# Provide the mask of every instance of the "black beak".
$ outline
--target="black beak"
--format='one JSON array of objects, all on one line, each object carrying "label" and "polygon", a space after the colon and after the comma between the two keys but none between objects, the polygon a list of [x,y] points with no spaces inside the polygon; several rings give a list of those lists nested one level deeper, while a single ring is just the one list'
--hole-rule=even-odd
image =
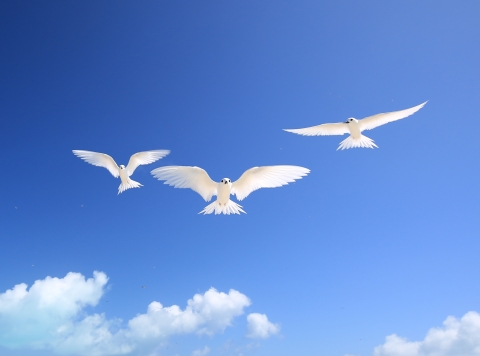
[{"label": "black beak", "polygon": [[349,121],[347,121],[343,123],[347,123],[348,125]]},{"label": "black beak", "polygon": [[226,184],[229,182],[225,181],[225,185]]}]

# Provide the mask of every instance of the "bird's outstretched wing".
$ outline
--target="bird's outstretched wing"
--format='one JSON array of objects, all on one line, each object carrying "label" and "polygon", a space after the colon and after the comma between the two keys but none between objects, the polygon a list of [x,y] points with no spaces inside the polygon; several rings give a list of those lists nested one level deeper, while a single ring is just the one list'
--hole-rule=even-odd
[{"label": "bird's outstretched wing", "polygon": [[127,171],[128,176],[131,176],[135,170],[139,165],[144,165],[152,163],[164,157],[171,152],[168,150],[154,150],[150,151],[145,151],[136,153],[132,155],[126,168],[126,173]]},{"label": "bird's outstretched wing", "polygon": [[328,124],[323,124],[315,126],[305,128],[295,129],[284,129],[284,131],[295,133],[300,135],[309,136],[320,136],[337,135],[341,135],[349,133],[349,129],[347,123],[326,123]]},{"label": "bird's outstretched wing", "polygon": [[428,101],[411,108],[403,110],[392,112],[382,113],[378,114],[359,120],[360,131],[369,130],[373,129],[379,126],[398,120],[405,118],[413,114],[422,108]]},{"label": "bird's outstretched wing", "polygon": [[119,171],[118,173],[119,168],[113,158],[107,154],[89,151],[79,150],[72,150],[73,153],[78,157],[95,166],[104,167],[116,178],[119,176]]},{"label": "bird's outstretched wing", "polygon": [[238,180],[232,183],[232,187],[231,194],[235,194],[238,200],[242,200],[248,196],[252,192],[261,188],[270,188],[279,187],[295,181],[296,179],[300,179],[311,171],[304,167],[284,165],[279,166],[272,166],[254,167],[244,172]]},{"label": "bird's outstretched wing", "polygon": [[154,177],[160,180],[165,180],[164,184],[168,184],[177,188],[189,188],[200,194],[204,200],[209,201],[211,200],[212,196],[217,194],[217,183],[210,178],[206,171],[198,167],[182,166],[165,166],[152,170],[151,172]]}]

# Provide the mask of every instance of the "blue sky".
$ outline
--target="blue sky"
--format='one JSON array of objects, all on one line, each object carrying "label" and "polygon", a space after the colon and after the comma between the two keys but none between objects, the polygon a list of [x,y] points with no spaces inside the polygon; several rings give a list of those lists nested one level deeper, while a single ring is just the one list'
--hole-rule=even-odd
[{"label": "blue sky", "polygon": [[[468,345],[480,345],[479,262],[479,167],[480,31],[478,2],[415,1],[322,2],[318,1],[170,2],[83,1],[69,2],[1,1],[0,6],[0,140],[2,175],[0,189],[0,354],[9,356],[70,354],[99,355],[340,355],[411,356],[440,355],[477,354]],[[235,180],[251,166],[297,164],[311,169],[311,175],[283,188],[258,190],[241,203],[247,214],[240,216],[197,215],[208,204],[190,190],[173,189],[152,178],[150,170],[165,165],[202,166],[216,182],[225,176]],[[412,107],[428,100],[428,104],[412,117],[367,132],[380,148],[336,151],[342,137],[303,137],[281,131]],[[106,170],[86,164],[72,154],[72,148],[109,153],[119,164],[126,164],[131,154],[143,150],[170,149],[172,154],[153,164],[139,167],[133,177],[145,186],[117,195],[118,183]],[[173,327],[166,313],[146,312],[151,302],[179,306],[184,316],[193,307],[196,322],[181,331]],[[79,331],[92,319],[100,320],[91,330],[107,330],[113,338],[90,345]],[[253,316],[267,315],[268,337],[252,336]],[[132,320],[149,320],[164,336],[139,337],[135,332],[149,328]],[[476,330],[466,347],[461,341],[465,324]],[[42,300],[59,292],[61,298],[45,309]],[[54,333],[67,324],[72,343]],[[219,312],[213,316],[195,307],[197,302]],[[28,325],[41,325],[45,330],[26,332]],[[457,336],[444,346],[449,329]],[[132,348],[116,351],[113,346],[124,343]],[[228,301],[224,308],[216,301]]]}]

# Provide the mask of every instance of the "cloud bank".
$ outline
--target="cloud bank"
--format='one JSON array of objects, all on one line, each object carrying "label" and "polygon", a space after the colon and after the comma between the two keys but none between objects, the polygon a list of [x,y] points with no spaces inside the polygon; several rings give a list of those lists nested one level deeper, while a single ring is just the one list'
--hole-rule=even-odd
[{"label": "cloud bank", "polygon": [[[20,284],[0,295],[0,345],[9,348],[48,349],[60,354],[71,354],[95,356],[132,354],[146,354],[167,340],[170,336],[185,334],[212,335],[223,331],[232,324],[234,318],[244,313],[244,309],[251,304],[248,297],[233,289],[226,293],[211,288],[203,294],[196,294],[187,301],[187,306],[183,310],[177,305],[166,307],[155,301],[149,304],[146,313],[140,314],[129,320],[125,327],[120,319],[107,319],[104,314],[85,315],[84,307],[97,305],[104,292],[108,277],[102,272],[94,272],[93,278],[86,279],[82,274],[70,272],[63,278],[54,278],[48,277],[43,280],[38,280],[28,289],[25,283]],[[261,332],[258,325],[263,325],[263,319],[252,323],[258,327],[252,329],[254,334]],[[196,353],[205,355],[211,350],[207,347]]]},{"label": "cloud bank", "polygon": [[377,346],[374,350],[374,356],[476,356],[480,356],[480,314],[476,312],[472,311],[467,313],[460,319],[450,316],[443,322],[443,326],[438,328],[433,328],[428,331],[426,337],[421,341],[410,341],[395,334],[387,336],[384,344]]},{"label": "cloud bank", "polygon": [[274,324],[269,321],[267,316],[264,314],[252,313],[247,316],[248,325],[247,326],[247,332],[246,336],[250,338],[261,338],[265,339],[279,332],[281,327],[277,324]]}]

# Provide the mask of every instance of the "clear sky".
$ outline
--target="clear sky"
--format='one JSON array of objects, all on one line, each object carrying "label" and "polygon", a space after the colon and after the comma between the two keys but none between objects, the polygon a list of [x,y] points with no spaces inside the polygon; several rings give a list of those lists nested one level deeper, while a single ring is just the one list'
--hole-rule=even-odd
[{"label": "clear sky", "polygon": [[[0,354],[10,356],[90,355],[179,356],[229,355],[382,356],[480,355],[479,231],[480,33],[478,1],[53,1],[4,1],[0,2],[0,159],[2,171],[0,190]],[[197,215],[208,204],[194,191],[166,186],[149,175],[152,169],[166,165],[202,166],[216,182],[225,177],[235,180],[249,167],[280,164],[298,165],[311,169],[310,175],[286,187],[256,191],[241,203],[247,215]],[[427,105],[413,116],[366,133],[380,148],[335,151],[343,137],[304,137],[281,131],[409,108],[428,100]],[[120,164],[126,164],[133,152],[168,148],[172,153],[158,162],[138,168],[132,178],[145,186],[117,195],[118,178],[73,156],[72,148],[108,153]]]}]

